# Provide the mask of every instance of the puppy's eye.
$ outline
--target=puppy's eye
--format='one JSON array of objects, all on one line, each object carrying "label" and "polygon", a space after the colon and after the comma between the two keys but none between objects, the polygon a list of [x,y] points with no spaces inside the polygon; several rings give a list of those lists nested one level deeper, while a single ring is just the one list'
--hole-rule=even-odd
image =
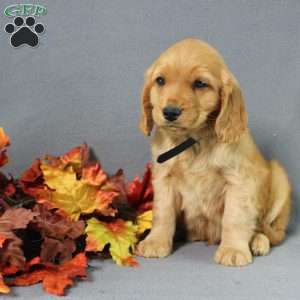
[{"label": "puppy's eye", "polygon": [[166,85],[165,84],[165,79],[161,76],[160,76],[156,78],[156,83],[160,86]]},{"label": "puppy's eye", "polygon": [[195,89],[200,89],[204,88],[208,86],[207,84],[200,80],[195,80],[192,86],[194,90]]}]

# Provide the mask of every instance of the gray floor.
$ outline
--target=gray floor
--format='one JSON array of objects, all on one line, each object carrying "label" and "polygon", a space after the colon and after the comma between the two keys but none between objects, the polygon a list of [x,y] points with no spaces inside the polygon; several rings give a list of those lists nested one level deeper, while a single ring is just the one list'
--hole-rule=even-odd
[{"label": "gray floor", "polygon": [[[183,300],[187,299],[196,300],[200,299],[211,300],[225,299],[236,300],[250,299],[277,300],[295,300],[300,298],[300,287],[299,283],[300,271],[300,235],[295,232],[291,232],[286,240],[282,245],[272,249],[268,256],[255,258],[251,265],[241,268],[230,268],[217,265],[213,262],[213,255],[217,246],[207,246],[201,242],[197,242],[181,245],[169,258],[159,259],[145,259],[139,258],[140,268],[133,268],[119,267],[110,260],[93,260],[89,263],[94,267],[90,268],[88,281],[77,282],[76,286],[70,289],[64,299],[100,299],[111,300],[116,299],[121,300],[162,299]],[[55,298],[44,293],[41,285],[30,287],[14,288],[11,296],[0,298],[9,300],[16,296],[20,299],[34,299],[45,300]]]}]

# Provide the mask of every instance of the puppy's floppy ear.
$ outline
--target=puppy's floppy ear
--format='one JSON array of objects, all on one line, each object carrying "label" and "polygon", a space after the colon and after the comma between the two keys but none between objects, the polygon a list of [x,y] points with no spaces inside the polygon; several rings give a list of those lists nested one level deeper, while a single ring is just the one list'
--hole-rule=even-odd
[{"label": "puppy's floppy ear", "polygon": [[220,111],[216,120],[215,129],[217,136],[219,140],[226,143],[230,143],[237,142],[242,134],[246,131],[248,119],[244,103],[243,96],[239,84],[233,74],[227,70],[222,70],[221,76],[222,78],[222,86],[220,92]]},{"label": "puppy's floppy ear", "polygon": [[151,79],[154,68],[154,64],[152,64],[148,69],[145,74],[144,85],[141,96],[141,115],[139,125],[139,127],[143,134],[147,136],[150,136],[153,126],[152,110],[153,108],[150,101],[150,92],[152,85]]}]

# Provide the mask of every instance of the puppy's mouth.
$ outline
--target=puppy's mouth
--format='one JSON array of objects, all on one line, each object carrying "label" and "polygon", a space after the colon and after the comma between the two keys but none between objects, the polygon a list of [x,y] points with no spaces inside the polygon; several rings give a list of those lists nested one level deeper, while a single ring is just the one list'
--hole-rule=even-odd
[{"label": "puppy's mouth", "polygon": [[174,123],[167,123],[162,126],[162,127],[169,130],[175,131],[182,130],[186,130],[187,128],[178,124]]}]

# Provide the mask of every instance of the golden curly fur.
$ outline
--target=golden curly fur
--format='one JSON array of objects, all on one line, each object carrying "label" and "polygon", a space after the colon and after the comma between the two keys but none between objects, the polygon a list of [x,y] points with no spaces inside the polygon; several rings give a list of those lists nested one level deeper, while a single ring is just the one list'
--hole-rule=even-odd
[{"label": "golden curly fur", "polygon": [[[270,245],[276,245],[284,239],[289,219],[291,202],[290,198],[291,188],[286,172],[277,161],[265,161],[255,143],[247,126],[247,115],[241,90],[238,82],[226,65],[223,59],[214,48],[202,41],[194,39],[186,39],[167,49],[148,69],[145,76],[145,83],[142,95],[142,112],[140,128],[146,135],[150,135],[153,126],[157,127],[152,139],[154,202],[154,210],[153,227],[149,235],[136,248],[136,254],[148,257],[164,257],[171,253],[177,219],[185,223],[189,241],[200,240],[210,243],[220,243],[215,255],[215,262],[228,266],[242,266],[251,263],[253,255],[266,255],[270,249]],[[156,163],[157,156],[184,141],[188,137],[193,137],[201,142],[163,164]],[[168,105],[178,106],[183,112],[175,122],[169,122],[163,117],[162,109]],[[194,80],[199,80],[206,85],[201,88],[193,87]],[[165,80],[164,85],[158,85],[155,79],[160,76]]]}]

